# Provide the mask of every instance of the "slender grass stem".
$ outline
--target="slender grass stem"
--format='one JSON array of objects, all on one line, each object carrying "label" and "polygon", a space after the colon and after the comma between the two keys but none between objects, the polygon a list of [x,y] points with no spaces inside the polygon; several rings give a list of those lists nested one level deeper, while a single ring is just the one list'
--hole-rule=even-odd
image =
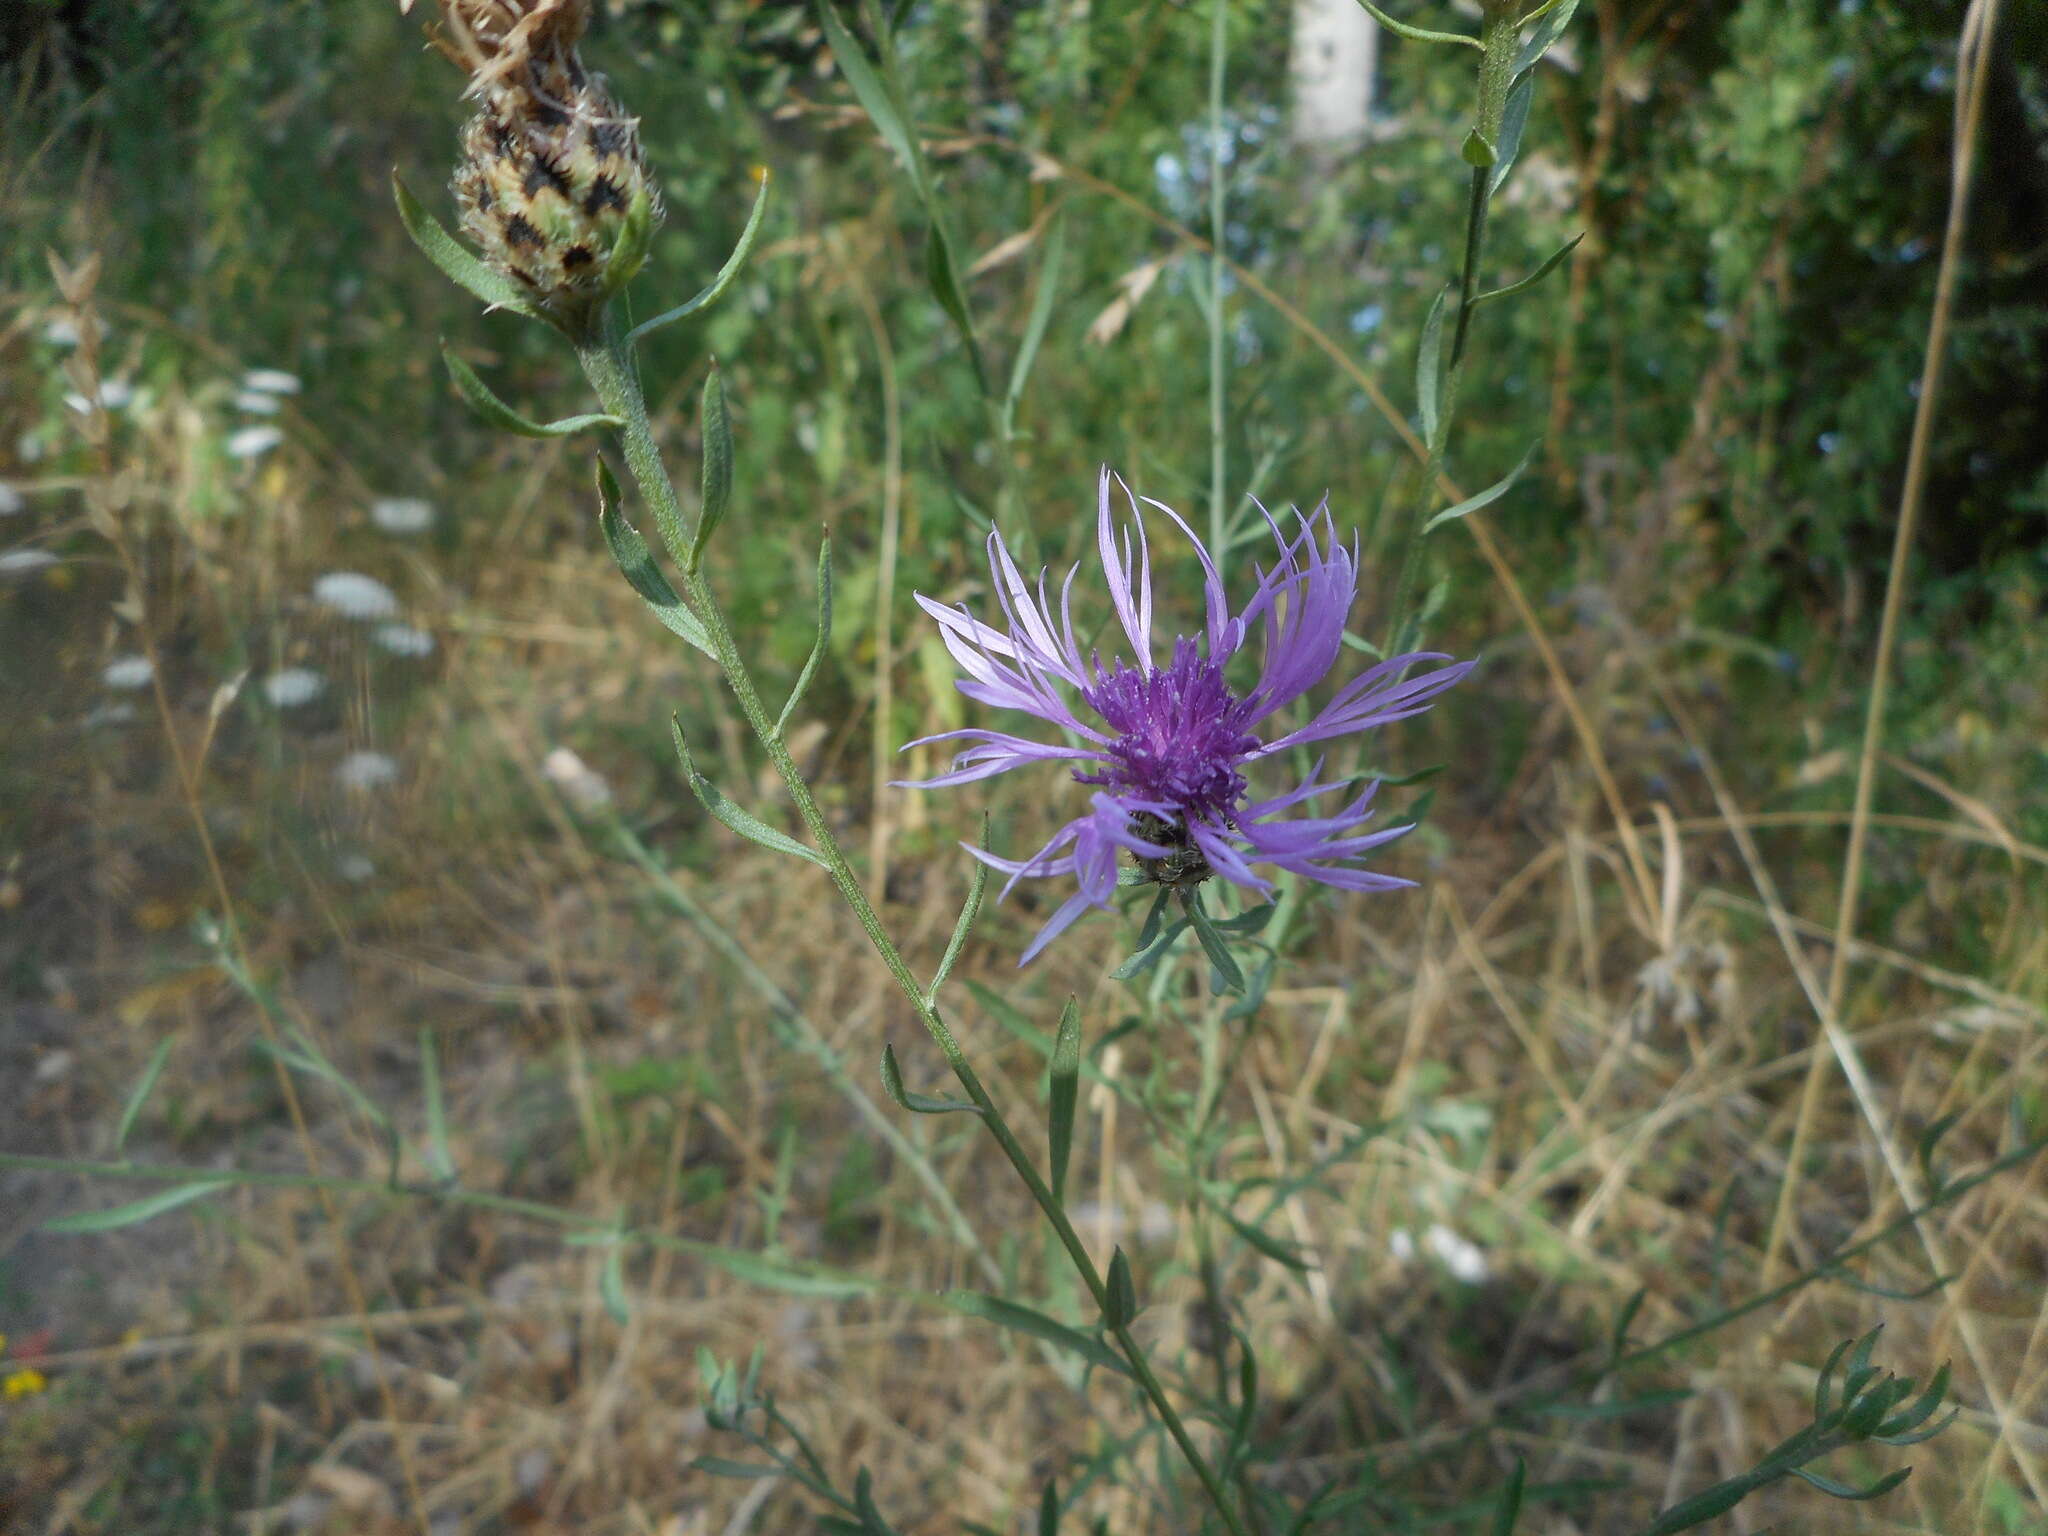
[{"label": "slender grass stem", "polygon": [[[640,389],[617,326],[608,322],[603,334],[579,340],[579,358],[601,402],[624,423],[619,432],[628,467],[677,565],[685,595],[710,638],[718,662],[744,718],[780,775],[830,878],[949,1065],[990,1133],[1055,1231],[1098,1308],[1108,1305],[1105,1281],[1067,1215],[992,1099],[944,1020],[888,934],[758,692],[706,575],[683,557],[689,547],[675,490],[655,444]],[[1246,1536],[1246,1529],[1218,1475],[1201,1454],[1128,1325],[1109,1329],[1139,1384],[1233,1536]]]}]

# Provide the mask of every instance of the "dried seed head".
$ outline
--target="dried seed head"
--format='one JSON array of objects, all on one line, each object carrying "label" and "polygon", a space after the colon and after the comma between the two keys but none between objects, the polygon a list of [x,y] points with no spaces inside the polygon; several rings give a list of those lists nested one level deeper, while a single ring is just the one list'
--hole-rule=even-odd
[{"label": "dried seed head", "polygon": [[464,230],[490,264],[513,279],[541,305],[567,318],[587,315],[601,298],[630,276],[647,229],[661,217],[659,194],[647,170],[634,119],[623,110],[601,76],[586,71],[575,49],[588,21],[589,0],[442,0],[441,50],[467,70],[480,108],[461,133],[462,159],[453,181]]}]

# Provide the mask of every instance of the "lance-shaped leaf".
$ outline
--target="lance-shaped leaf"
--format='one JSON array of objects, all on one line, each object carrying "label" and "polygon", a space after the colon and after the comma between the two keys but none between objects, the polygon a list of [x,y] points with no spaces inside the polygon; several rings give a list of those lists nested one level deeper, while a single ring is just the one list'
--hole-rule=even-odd
[{"label": "lance-shaped leaf", "polygon": [[706,778],[696,770],[678,719],[672,716],[672,736],[678,756],[692,791],[710,814],[739,835],[774,851],[790,854],[825,868],[825,859],[814,850],[764,823],[730,801]]},{"label": "lance-shaped leaf", "polygon": [[1107,1327],[1116,1330],[1127,1328],[1137,1315],[1139,1308],[1128,1259],[1119,1245],[1114,1249],[1105,1282],[1104,1320]]},{"label": "lance-shaped leaf", "polygon": [[1186,904],[1187,916],[1212,967],[1214,990],[1242,993],[1245,987],[1245,979],[1235,957],[1231,954],[1227,940],[1201,905],[1198,896]]},{"label": "lance-shaped leaf", "polygon": [[868,115],[906,170],[922,203],[930,204],[928,175],[918,143],[885,80],[840,21],[831,0],[819,0],[818,15],[836,63]]},{"label": "lance-shaped leaf", "polygon": [[1190,926],[1188,919],[1183,917],[1174,921],[1158,932],[1150,943],[1142,944],[1139,950],[1110,972],[1111,979],[1132,980],[1150,971],[1165,957],[1181,934]]},{"label": "lance-shaped leaf", "polygon": [[1572,19],[1580,0],[1546,0],[1545,4],[1521,18],[1521,26],[1540,21],[1540,25],[1523,42],[1513,67],[1514,76],[1518,78],[1528,73],[1557,42]]},{"label": "lance-shaped leaf", "polygon": [[634,192],[617,239],[605,264],[602,291],[607,298],[616,294],[639,272],[645,262],[658,221],[652,191],[643,183]]},{"label": "lance-shaped leaf", "polygon": [[607,544],[624,577],[664,627],[716,660],[714,645],[698,619],[684,603],[659,568],[646,541],[622,516],[618,483],[601,457],[597,463],[600,527]]},{"label": "lance-shaped leaf", "polygon": [[1062,1011],[1049,1070],[1049,1125],[1051,1186],[1055,1200],[1064,1205],[1064,1187],[1068,1171],[1077,1100],[1080,1057],[1080,1012],[1077,998],[1070,996]]},{"label": "lance-shaped leaf", "polygon": [[1468,35],[1427,30],[1396,21],[1367,0],[1359,0],[1360,5],[1381,26],[1401,37],[1417,42],[1458,44],[1478,50],[1482,46],[1477,39]]},{"label": "lance-shaped leaf", "polygon": [[1428,533],[1442,524],[1462,518],[1493,503],[1506,494],[1529,467],[1540,445],[1540,438],[1525,454],[1522,459],[1508,475],[1491,486],[1437,514],[1426,523],[1423,532]]},{"label": "lance-shaped leaf", "polygon": [[1471,304],[1475,310],[1484,304],[1518,295],[1534,287],[1561,264],[1578,246],[1585,237],[1583,231],[1570,240],[1528,276],[1514,283],[1476,295]]},{"label": "lance-shaped leaf", "polygon": [[1006,421],[1013,414],[1021,399],[1051,317],[1064,246],[1064,219],[1056,216],[1044,243],[1032,308],[1014,360],[1004,405]]},{"label": "lance-shaped leaf", "polygon": [[1038,1519],[1038,1536],[1057,1536],[1061,1508],[1056,1481],[1048,1480],[1041,1498]]},{"label": "lance-shaped leaf", "polygon": [[936,298],[966,345],[978,388],[985,398],[991,395],[991,386],[964,292],[959,282],[950,239],[935,209],[932,213],[926,248],[927,280]]},{"label": "lance-shaped leaf", "polygon": [[627,333],[626,342],[630,344],[651,333],[701,310],[717,300],[738,277],[758,240],[768,202],[770,174],[765,166],[759,171],[759,186],[752,211],[737,246],[711,283],[689,300],[657,315],[635,327]]},{"label": "lance-shaped leaf", "polygon": [[493,308],[501,308],[534,318],[539,314],[511,280],[494,270],[457,241],[414,197],[394,170],[392,180],[395,200],[403,225],[420,251],[449,278]]},{"label": "lance-shaped leaf", "polygon": [[1425,446],[1433,450],[1439,443],[1442,384],[1442,333],[1449,288],[1439,292],[1425,320],[1417,361],[1416,390]]},{"label": "lance-shaped leaf", "polygon": [[1090,1364],[1129,1377],[1129,1367],[1119,1354],[1098,1338],[1058,1322],[1034,1310],[1002,1298],[967,1290],[952,1290],[939,1298],[946,1307],[964,1315],[978,1317],[1075,1353]]},{"label": "lance-shaped leaf", "polygon": [[453,1182],[457,1174],[449,1144],[444,1101],[439,1071],[435,1037],[430,1029],[422,1028],[420,1032],[421,1070],[427,1133],[425,1160],[431,1173],[442,1182]]},{"label": "lance-shaped leaf", "polygon": [[98,1233],[134,1225],[208,1196],[226,1187],[230,1180],[200,1180],[174,1186],[129,1203],[103,1210],[78,1213],[46,1222],[43,1231],[64,1234]]},{"label": "lance-shaped leaf", "polygon": [[139,1115],[151,1093],[168,1059],[173,1043],[169,1037],[157,1045],[138,1080],[125,1101],[113,1144],[113,1151],[117,1154],[121,1151]]},{"label": "lance-shaped leaf", "polygon": [[775,723],[774,732],[779,737],[813,680],[829,649],[833,623],[833,582],[830,539],[828,535],[821,543],[817,574],[817,617],[814,644]]},{"label": "lance-shaped leaf", "polygon": [[[963,950],[980,910],[991,867],[980,859],[974,859],[969,895],[957,919],[946,949],[923,996],[927,1006],[934,1004],[941,989]],[[984,811],[980,846],[985,853],[989,846],[990,818]]]},{"label": "lance-shaped leaf", "polygon": [[1523,1501],[1526,1476],[1526,1461],[1518,1455],[1510,1477],[1503,1490],[1492,1529],[1493,1536],[1512,1536]]},{"label": "lance-shaped leaf", "polygon": [[1267,1233],[1257,1225],[1241,1220],[1224,1205],[1219,1202],[1215,1207],[1229,1225],[1246,1243],[1265,1256],[1296,1272],[1307,1273],[1316,1266],[1304,1255],[1300,1245]]},{"label": "lance-shaped leaf", "polygon": [[713,534],[725,515],[732,497],[734,445],[720,370],[714,360],[706,381],[701,402],[702,469],[701,502],[698,523],[689,554],[690,569],[694,572]]},{"label": "lance-shaped leaf", "polygon": [[885,1043],[881,1063],[881,1077],[889,1097],[901,1108],[917,1114],[940,1114],[954,1112],[983,1113],[981,1107],[970,1102],[932,1096],[907,1090],[892,1046]]},{"label": "lance-shaped leaf", "polygon": [[1497,194],[1506,181],[1518,159],[1520,146],[1533,103],[1534,77],[1531,73],[1516,80],[1509,90],[1504,106],[1495,161],[1487,183],[1486,194],[1489,199]]},{"label": "lance-shaped leaf", "polygon": [[608,1313],[616,1324],[623,1327],[630,1321],[631,1313],[624,1282],[623,1269],[624,1248],[622,1243],[615,1242],[608,1247],[600,1272],[600,1297]]},{"label": "lance-shaped leaf", "polygon": [[452,380],[467,404],[487,423],[509,433],[530,438],[559,438],[594,428],[622,426],[619,417],[599,413],[577,415],[543,423],[527,418],[497,397],[472,369],[457,356],[443,341],[442,354]]}]

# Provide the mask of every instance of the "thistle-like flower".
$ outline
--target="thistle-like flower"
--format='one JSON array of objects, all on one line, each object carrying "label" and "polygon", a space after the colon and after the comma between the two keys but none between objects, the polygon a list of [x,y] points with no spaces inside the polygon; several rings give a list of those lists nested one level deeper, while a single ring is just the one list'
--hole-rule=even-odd
[{"label": "thistle-like flower", "polygon": [[[1026,712],[1066,732],[1068,741],[1048,743],[980,727],[951,731],[912,742],[969,741],[946,773],[904,787],[936,788],[970,783],[1038,762],[1069,761],[1074,782],[1092,787],[1089,809],[1059,829],[1035,855],[1015,862],[970,847],[973,855],[1012,878],[1076,876],[1080,889],[1059,907],[1022,956],[1025,964],[1091,906],[1107,907],[1118,882],[1118,852],[1129,852],[1144,880],[1185,893],[1215,875],[1260,894],[1272,888],[1251,866],[1262,863],[1344,890],[1382,890],[1414,883],[1360,867],[1363,854],[1411,829],[1405,825],[1364,834],[1376,782],[1330,816],[1289,816],[1311,800],[1351,787],[1348,779],[1325,779],[1320,759],[1303,782],[1281,794],[1254,800],[1246,770],[1293,747],[1350,735],[1419,713],[1475,665],[1460,662],[1408,675],[1423,664],[1450,659],[1432,652],[1394,656],[1347,681],[1301,725],[1276,726],[1275,716],[1325,680],[1340,655],[1346,620],[1356,594],[1357,553],[1339,543],[1326,504],[1288,531],[1269,516],[1277,556],[1240,612],[1230,612],[1221,576],[1208,550],[1172,508],[1145,497],[1189,538],[1205,578],[1206,624],[1201,636],[1180,636],[1155,653],[1150,554],[1137,501],[1119,479],[1136,524],[1135,566],[1130,527],[1118,532],[1111,511],[1111,472],[1104,467],[1099,484],[1098,548],[1111,603],[1131,655],[1081,654],[1070,605],[1079,566],[1068,574],[1054,609],[1042,571],[1034,591],[997,532],[988,537],[991,576],[1005,624],[1001,629],[918,594],[965,677],[955,685],[976,702]],[[1225,676],[1256,630],[1263,637],[1258,677],[1243,687]]]},{"label": "thistle-like flower", "polygon": [[461,132],[462,158],[452,182],[464,230],[490,265],[514,280],[541,306],[566,319],[580,319],[595,301],[622,284],[645,248],[645,234],[661,216],[660,199],[640,147],[636,120],[625,112],[601,76],[586,70],[576,50],[589,18],[590,0],[442,0],[442,50],[469,72],[479,110]]}]

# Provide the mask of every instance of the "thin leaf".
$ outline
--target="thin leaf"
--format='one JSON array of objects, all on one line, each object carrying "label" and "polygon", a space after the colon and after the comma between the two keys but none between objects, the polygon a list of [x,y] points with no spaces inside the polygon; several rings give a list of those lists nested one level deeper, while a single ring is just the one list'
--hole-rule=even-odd
[{"label": "thin leaf", "polygon": [[1879,1479],[1867,1488],[1859,1489],[1829,1477],[1798,1467],[1789,1468],[1790,1473],[1830,1496],[1840,1500],[1858,1502],[1874,1500],[1890,1492],[1906,1481],[1910,1476],[1911,1468],[1901,1468]]},{"label": "thin leaf", "polygon": [[1113,1330],[1125,1328],[1136,1318],[1139,1308],[1129,1262],[1119,1244],[1114,1250],[1106,1278],[1106,1292],[1104,1308],[1105,1325]]},{"label": "thin leaf", "polygon": [[80,1234],[104,1232],[134,1225],[211,1195],[228,1186],[229,1180],[201,1180],[174,1186],[129,1203],[108,1209],[74,1214],[49,1221],[42,1227],[47,1233]]},{"label": "thin leaf", "polygon": [[819,1266],[798,1267],[782,1264],[743,1250],[720,1250],[700,1253],[702,1260],[748,1283],[788,1293],[826,1298],[846,1298],[874,1294],[878,1287],[874,1282],[864,1277]]},{"label": "thin leaf", "polygon": [[138,1117],[161,1074],[173,1046],[173,1040],[167,1037],[159,1043],[152,1053],[142,1073],[126,1099],[113,1142],[113,1153],[120,1153]]},{"label": "thin leaf", "polygon": [[737,1479],[762,1480],[784,1476],[783,1469],[777,1466],[752,1464],[709,1455],[696,1457],[690,1464],[692,1470],[702,1471],[715,1476]]},{"label": "thin leaf", "polygon": [[1583,231],[1570,240],[1528,276],[1514,283],[1476,295],[1471,303],[1474,310],[1487,303],[1519,294],[1532,288],[1557,267],[1575,250],[1585,237]]},{"label": "thin leaf", "polygon": [[1507,1485],[1503,1489],[1500,1503],[1493,1526],[1493,1536],[1512,1536],[1523,1500],[1526,1477],[1526,1463],[1524,1458],[1518,1455]]},{"label": "thin leaf", "polygon": [[1540,438],[1524,455],[1522,459],[1509,474],[1495,484],[1434,516],[1424,527],[1425,534],[1447,522],[1462,518],[1493,503],[1507,493],[1530,466],[1540,445]]},{"label": "thin leaf", "polygon": [[[927,1006],[934,1004],[943,985],[963,951],[981,907],[991,868],[980,859],[971,860],[973,868],[969,893],[957,919],[946,949],[923,996]],[[985,852],[989,849],[990,817],[984,812],[980,845]]]},{"label": "thin leaf", "polygon": [[1417,42],[1458,44],[1478,50],[1482,47],[1477,39],[1468,35],[1431,31],[1395,21],[1368,0],[1359,0],[1359,4],[1381,26],[1401,37]]},{"label": "thin leaf", "polygon": [[1214,971],[1213,982],[1221,982],[1212,990],[1242,993],[1245,988],[1245,978],[1225,938],[1196,898],[1189,901],[1185,908],[1189,920]]},{"label": "thin leaf", "polygon": [[1070,996],[1062,1011],[1050,1065],[1049,1094],[1049,1124],[1051,1187],[1055,1200],[1064,1205],[1064,1187],[1068,1170],[1077,1099],[1080,1058],[1080,1010],[1077,998]]},{"label": "thin leaf", "polygon": [[1257,1226],[1240,1219],[1219,1204],[1216,1208],[1235,1232],[1247,1243],[1263,1255],[1299,1273],[1308,1273],[1316,1267],[1311,1261],[1304,1257],[1300,1245],[1271,1235]]},{"label": "thin leaf", "polygon": [[1515,81],[1510,89],[1504,106],[1495,162],[1487,185],[1486,194],[1489,199],[1497,194],[1514,168],[1533,102],[1535,76],[1528,74]]},{"label": "thin leaf", "polygon": [[536,422],[522,415],[497,397],[472,369],[458,357],[444,340],[442,354],[452,380],[467,404],[488,424],[514,435],[537,439],[559,438],[595,428],[616,428],[623,424],[618,417],[600,413],[577,415],[545,423]]},{"label": "thin leaf", "polygon": [[431,1030],[423,1028],[420,1032],[421,1070],[427,1133],[426,1163],[435,1177],[444,1181],[454,1181],[456,1172],[449,1145],[443,1095],[434,1036]]},{"label": "thin leaf", "polygon": [[759,186],[752,211],[737,246],[711,283],[691,299],[640,324],[628,332],[625,339],[629,345],[649,334],[701,310],[719,298],[740,274],[758,239],[768,203],[770,174],[765,166],[759,171]]},{"label": "thin leaf", "polygon": [[395,200],[404,228],[422,253],[450,279],[493,308],[501,308],[534,318],[538,313],[512,281],[490,267],[461,244],[418,202],[394,170],[392,180]]},{"label": "thin leaf", "polygon": [[604,268],[603,293],[608,298],[618,293],[641,269],[648,255],[657,219],[652,191],[644,184],[636,189]]},{"label": "thin leaf", "polygon": [[1038,1536],[1057,1536],[1060,1516],[1060,1504],[1056,1481],[1048,1480],[1041,1498],[1038,1520]]},{"label": "thin leaf", "polygon": [[1513,74],[1518,77],[1530,71],[1555,44],[1571,21],[1580,0],[1549,0],[1545,5],[1523,17],[1520,26],[1540,19],[1543,23],[1523,43],[1513,67]]},{"label": "thin leaf", "polygon": [[672,587],[656,563],[645,540],[623,516],[619,503],[619,487],[608,466],[599,458],[597,465],[600,529],[624,577],[663,626],[716,661],[716,653],[708,633]]},{"label": "thin leaf", "polygon": [[978,389],[985,398],[991,396],[991,387],[965,295],[958,280],[950,239],[943,223],[933,210],[926,246],[926,269],[928,282],[941,307],[951,320],[967,348]]},{"label": "thin leaf", "polygon": [[689,570],[694,571],[730,504],[733,481],[734,444],[720,370],[714,360],[704,387],[701,405],[702,468],[701,501],[698,523],[689,555]]},{"label": "thin leaf", "polygon": [[1159,933],[1152,943],[1143,947],[1117,967],[1110,974],[1112,979],[1131,980],[1150,970],[1163,959],[1181,933],[1191,925],[1185,917],[1176,920]]},{"label": "thin leaf", "polygon": [[854,1492],[855,1506],[865,1532],[870,1536],[897,1536],[882,1515],[874,1502],[872,1492],[872,1475],[866,1467],[861,1467],[857,1473]]},{"label": "thin leaf", "polygon": [[889,1097],[900,1107],[913,1113],[926,1114],[939,1114],[952,1112],[983,1113],[981,1107],[970,1102],[942,1098],[910,1091],[905,1088],[900,1069],[891,1045],[885,1044],[881,1061],[881,1077]]},{"label": "thin leaf", "polygon": [[833,622],[833,582],[829,534],[821,543],[817,575],[817,618],[814,644],[775,723],[774,734],[781,736],[791,716],[810,685],[829,648]]},{"label": "thin leaf", "polygon": [[624,1249],[622,1244],[614,1243],[607,1252],[600,1273],[600,1297],[608,1313],[616,1324],[623,1327],[630,1321],[631,1312],[624,1285],[623,1268]]},{"label": "thin leaf", "polygon": [[690,787],[704,808],[716,819],[743,837],[774,851],[790,854],[826,868],[826,860],[816,851],[762,822],[729,800],[695,768],[677,717],[672,717],[672,738]]},{"label": "thin leaf", "polygon": [[1005,401],[1006,414],[1014,411],[1022,396],[1051,317],[1064,245],[1064,219],[1055,217],[1045,241],[1040,261],[1032,308],[1014,360]]},{"label": "thin leaf", "polygon": [[819,0],[818,11],[824,34],[838,66],[862,106],[913,181],[921,202],[929,202],[926,171],[920,150],[884,80],[838,18],[831,0]]},{"label": "thin leaf", "polygon": [[944,1306],[963,1315],[974,1316],[1062,1348],[1103,1369],[1128,1377],[1131,1371],[1123,1358],[1100,1339],[1058,1322],[1034,1310],[1003,1298],[968,1290],[952,1290],[939,1297]]},{"label": "thin leaf", "polygon": [[1418,355],[1416,378],[1417,398],[1425,445],[1432,449],[1437,448],[1440,426],[1442,359],[1442,333],[1449,290],[1448,286],[1439,292],[1426,318]]}]

